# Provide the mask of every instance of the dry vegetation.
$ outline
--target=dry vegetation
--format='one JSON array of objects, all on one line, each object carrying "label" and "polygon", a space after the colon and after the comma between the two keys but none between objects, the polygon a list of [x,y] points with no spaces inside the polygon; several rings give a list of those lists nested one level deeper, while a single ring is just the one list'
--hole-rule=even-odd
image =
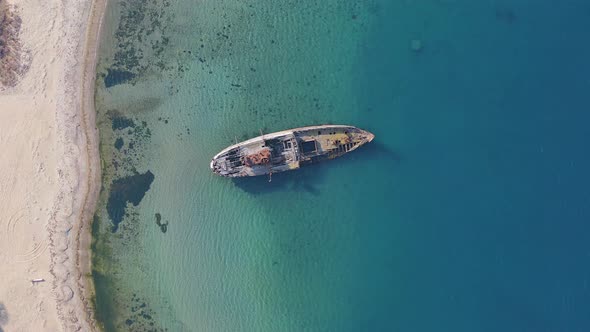
[{"label": "dry vegetation", "polygon": [[15,8],[7,4],[6,0],[0,0],[0,87],[9,87],[14,86],[18,83],[19,79],[26,71],[28,67],[25,58],[19,38],[19,34],[22,22]]}]

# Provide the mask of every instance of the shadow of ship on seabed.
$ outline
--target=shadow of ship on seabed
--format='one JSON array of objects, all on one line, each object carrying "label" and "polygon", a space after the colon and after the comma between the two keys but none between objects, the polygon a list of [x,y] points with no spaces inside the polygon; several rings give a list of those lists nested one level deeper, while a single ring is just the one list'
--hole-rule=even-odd
[{"label": "shadow of ship on seabed", "polygon": [[232,178],[233,183],[239,188],[244,191],[256,195],[265,194],[282,191],[300,191],[309,193],[315,195],[319,195],[319,190],[317,185],[320,184],[327,171],[336,163],[347,163],[351,164],[362,163],[378,163],[381,167],[392,169],[401,161],[400,155],[396,152],[383,144],[374,141],[364,146],[353,152],[331,161],[326,161],[306,166],[296,170],[277,173],[273,174],[270,183],[268,176],[263,176]]}]

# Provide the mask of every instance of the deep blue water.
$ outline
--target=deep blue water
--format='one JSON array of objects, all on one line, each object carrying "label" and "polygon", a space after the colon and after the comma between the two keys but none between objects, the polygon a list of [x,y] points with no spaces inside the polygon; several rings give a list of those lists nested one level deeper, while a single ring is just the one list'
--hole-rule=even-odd
[{"label": "deep blue water", "polygon": [[[138,207],[131,207],[115,233],[105,206],[109,190],[105,189],[99,211],[97,299],[106,329],[141,330],[150,326],[189,331],[590,331],[590,157],[587,146],[590,139],[590,42],[590,2],[580,1],[476,1],[330,0],[322,1],[170,2],[160,14],[145,17],[161,17],[161,35],[170,38],[164,50],[157,51],[163,40],[148,33],[153,49],[139,45],[147,65],[141,70],[127,57],[126,68],[113,65],[116,25],[106,34],[99,73],[117,70],[124,73],[125,83],[108,78],[96,84],[106,187],[115,179],[134,173],[154,172],[155,179]],[[339,160],[266,179],[229,180],[213,176],[207,168],[211,156],[237,139],[296,126],[327,122],[353,124],[377,134],[374,143]],[[139,134],[128,134],[115,128],[112,109],[136,123]],[[116,14],[137,7],[149,14],[155,11],[132,2],[114,1],[108,19],[117,22]],[[164,234],[154,223],[155,212],[170,224]],[[123,150],[110,148],[118,137],[125,139]],[[412,51],[412,41],[419,40],[422,48]]]},{"label": "deep blue water", "polygon": [[[450,1],[441,6],[390,4],[386,15],[367,42],[359,88],[372,111],[367,113],[380,140],[394,147],[400,156],[400,164],[391,170],[396,180],[387,199],[371,203],[374,215],[382,218],[366,230],[367,255],[379,253],[383,266],[365,268],[360,278],[373,279],[379,297],[370,302],[376,313],[366,314],[370,330],[424,331],[585,331],[590,329],[590,292],[588,286],[590,274],[590,189],[588,142],[590,137],[588,102],[590,45],[581,42],[590,24],[590,5],[585,1],[568,1],[559,5],[549,1],[497,1],[483,2]],[[407,52],[407,39],[420,38],[425,46],[418,56]],[[403,241],[395,243],[384,238],[393,227]]]}]

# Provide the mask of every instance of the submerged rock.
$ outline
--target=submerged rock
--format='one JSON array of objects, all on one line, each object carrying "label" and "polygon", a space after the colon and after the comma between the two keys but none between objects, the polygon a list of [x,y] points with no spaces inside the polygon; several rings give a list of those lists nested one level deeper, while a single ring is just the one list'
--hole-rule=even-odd
[{"label": "submerged rock", "polygon": [[111,183],[109,198],[107,204],[107,212],[113,224],[112,232],[116,232],[125,215],[127,203],[132,203],[135,207],[139,204],[149,189],[154,179],[154,174],[148,170],[147,172],[142,174],[138,173],[115,180]]},{"label": "submerged rock", "polygon": [[114,144],[114,147],[118,150],[119,150],[123,147],[124,143],[124,142],[123,138],[117,138]]},{"label": "submerged rock", "polygon": [[415,39],[410,42],[411,50],[415,52],[419,52],[422,51],[423,45],[422,46],[422,41],[418,39]]},{"label": "submerged rock", "polygon": [[156,213],[155,215],[156,221],[157,226],[159,226],[162,233],[166,233],[167,231],[167,227],[169,223],[170,222],[166,221],[163,223],[161,222],[162,218],[160,213]]},{"label": "submerged rock", "polygon": [[111,110],[107,112],[107,114],[112,122],[112,129],[115,130],[119,130],[127,128],[135,128],[135,122],[131,119],[128,118],[124,116],[118,111],[114,110]]},{"label": "submerged rock", "polygon": [[136,74],[129,71],[124,70],[112,69],[107,69],[107,73],[104,79],[105,88],[109,88],[113,86],[129,82],[135,78]]}]

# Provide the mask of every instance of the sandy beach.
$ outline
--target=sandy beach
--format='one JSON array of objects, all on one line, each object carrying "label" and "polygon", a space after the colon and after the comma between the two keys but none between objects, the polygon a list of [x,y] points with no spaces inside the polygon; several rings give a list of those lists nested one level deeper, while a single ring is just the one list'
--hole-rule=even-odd
[{"label": "sandy beach", "polygon": [[0,135],[0,267],[0,331],[90,331],[96,329],[90,298],[93,292],[90,274],[90,222],[94,208],[100,174],[93,101],[97,41],[106,0],[76,0],[0,0]]}]

